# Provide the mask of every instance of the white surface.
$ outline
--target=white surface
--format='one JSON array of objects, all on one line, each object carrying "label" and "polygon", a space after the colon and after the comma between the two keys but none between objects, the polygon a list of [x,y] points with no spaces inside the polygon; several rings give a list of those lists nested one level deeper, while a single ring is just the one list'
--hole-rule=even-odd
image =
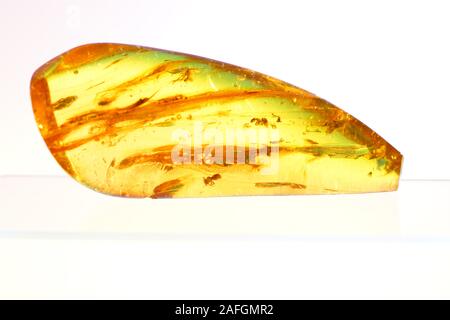
[{"label": "white surface", "polygon": [[289,196],[171,199],[134,199],[108,196],[93,191],[77,183],[69,177],[40,177],[10,176],[0,178],[0,194],[6,195],[0,203],[0,237],[23,236],[27,237],[118,238],[180,239],[189,238],[267,238],[320,239],[333,237],[349,239],[369,238],[380,239],[450,240],[450,181],[402,181],[399,192],[345,195]]},{"label": "white surface", "polygon": [[318,241],[310,242],[283,240],[251,241],[210,239],[206,241],[187,240],[177,241],[121,240],[39,239],[1,239],[0,246],[2,257],[0,268],[0,297],[15,298],[103,298],[204,299],[227,298],[231,299],[312,298],[449,298],[450,276],[449,242],[350,241]]},{"label": "white surface", "polygon": [[[1,141],[3,153],[0,158],[0,174],[40,174],[63,175],[62,169],[55,165],[40,136],[34,122],[28,93],[29,81],[34,70],[51,58],[77,45],[93,42],[115,42],[145,45],[200,55],[247,67],[276,77],[309,90],[334,103],[361,120],[384,137],[405,155],[403,177],[410,179],[450,179],[448,136],[448,121],[450,114],[448,91],[450,68],[450,43],[448,39],[450,2],[443,0],[360,1],[356,0],[278,1],[199,1],[135,0],[95,1],[81,0],[51,1],[1,0],[0,5],[0,38],[2,42],[0,65],[2,76],[0,90],[1,98],[0,137],[9,137]],[[438,156],[431,159],[430,152]]]},{"label": "white surface", "polygon": [[0,298],[138,298],[197,299],[232,298],[236,299],[317,298],[450,298],[450,181],[401,181],[400,192],[356,195],[324,196],[256,197],[189,199],[126,199],[102,195],[87,189],[68,178],[54,177],[10,177],[0,177],[0,194],[4,195],[0,204]]}]

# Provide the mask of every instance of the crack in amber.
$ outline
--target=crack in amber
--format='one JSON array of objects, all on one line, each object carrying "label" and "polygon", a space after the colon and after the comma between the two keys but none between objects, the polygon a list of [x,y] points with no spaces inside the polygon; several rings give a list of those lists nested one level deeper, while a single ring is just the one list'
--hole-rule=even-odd
[{"label": "crack in amber", "polygon": [[[402,161],[402,155],[381,137],[354,117],[326,101],[306,91],[271,77],[243,68],[196,56],[145,47],[116,44],[91,44],[75,48],[51,60],[34,73],[31,83],[31,96],[35,117],[40,131],[48,147],[59,164],[76,180],[98,191],[108,194],[135,197],[181,197],[235,195],[312,194],[392,191],[397,189]],[[186,149],[189,154],[182,163],[173,163],[173,149],[177,143],[173,137],[174,132],[181,129],[191,133],[195,140],[196,134],[194,128],[196,123],[202,123],[202,134],[212,129],[224,133],[230,130],[243,134],[275,129],[279,137],[278,141],[268,141],[262,145],[268,152],[265,162],[255,163],[253,158],[261,149],[247,141],[233,140],[232,145],[210,140],[195,144],[194,140]],[[226,163],[228,150],[243,151],[243,163]],[[205,161],[208,147],[217,154],[218,164]],[[271,173],[263,172],[275,161],[271,153],[277,154],[277,170]]]}]

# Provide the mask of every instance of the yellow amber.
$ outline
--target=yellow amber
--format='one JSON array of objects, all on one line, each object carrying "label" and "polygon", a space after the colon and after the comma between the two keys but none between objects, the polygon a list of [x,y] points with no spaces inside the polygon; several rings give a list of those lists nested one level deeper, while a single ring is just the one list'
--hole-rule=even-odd
[{"label": "yellow amber", "polygon": [[118,44],[90,44],[75,48],[51,60],[34,73],[31,83],[31,95],[34,113],[40,131],[50,151],[64,170],[77,180],[95,190],[108,194],[133,197],[183,197],[237,195],[315,194],[392,191],[397,189],[403,156],[375,132],[352,116],[326,101],[306,91],[276,79],[250,70],[197,56],[144,47]]}]

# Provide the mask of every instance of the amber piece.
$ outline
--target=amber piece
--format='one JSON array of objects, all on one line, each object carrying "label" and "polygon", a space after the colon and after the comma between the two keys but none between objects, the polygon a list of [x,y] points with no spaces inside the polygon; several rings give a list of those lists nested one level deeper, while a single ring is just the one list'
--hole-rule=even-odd
[{"label": "amber piece", "polygon": [[176,197],[242,195],[303,194],[349,193],[387,191],[397,190],[402,160],[401,154],[377,134],[355,118],[328,102],[306,91],[268,76],[243,68],[191,55],[137,46],[114,44],[90,44],[75,48],[51,60],[36,71],[31,82],[31,95],[34,113],[40,131],[50,151],[64,170],[80,182],[98,191],[108,194],[135,197]]}]

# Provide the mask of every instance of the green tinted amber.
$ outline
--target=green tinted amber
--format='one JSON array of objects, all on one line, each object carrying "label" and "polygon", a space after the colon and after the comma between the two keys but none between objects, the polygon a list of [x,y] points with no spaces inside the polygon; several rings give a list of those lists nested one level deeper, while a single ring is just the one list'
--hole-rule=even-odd
[{"label": "green tinted amber", "polygon": [[36,71],[31,81],[31,97],[36,120],[46,144],[60,165],[76,180],[98,191],[114,195],[137,197],[178,197],[240,195],[306,194],[345,193],[388,191],[397,190],[402,158],[401,154],[371,129],[347,113],[315,95],[271,77],[243,68],[191,55],[137,46],[113,44],[91,44],[75,48],[55,58]]}]

